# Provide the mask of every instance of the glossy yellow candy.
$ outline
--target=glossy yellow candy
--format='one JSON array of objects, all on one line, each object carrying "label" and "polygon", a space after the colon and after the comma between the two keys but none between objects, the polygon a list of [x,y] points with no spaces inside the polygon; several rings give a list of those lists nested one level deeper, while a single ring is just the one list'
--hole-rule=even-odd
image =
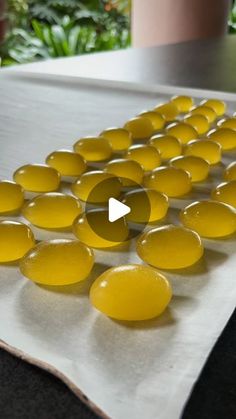
[{"label": "glossy yellow candy", "polygon": [[161,156],[162,159],[166,160],[177,156],[181,154],[182,150],[182,145],[180,141],[175,137],[170,135],[162,134],[159,134],[152,136],[150,140],[149,141],[150,145],[154,146],[159,152]]},{"label": "glossy yellow candy", "polygon": [[153,168],[159,167],[161,163],[161,159],[160,154],[156,148],[152,146],[148,145],[132,145],[128,150],[125,156],[128,160],[129,159],[136,161],[142,166],[145,171],[149,171],[155,169]]},{"label": "glossy yellow candy", "polygon": [[204,249],[199,236],[196,232],[179,226],[169,225],[153,229],[143,234],[137,242],[137,253],[142,260],[151,265],[161,269],[181,269],[192,265],[198,261],[202,257]]},{"label": "glossy yellow candy", "polygon": [[85,172],[87,166],[86,162],[82,156],[77,153],[67,150],[59,150],[52,152],[46,159],[46,163],[50,166],[56,169],[61,175],[66,176],[79,176],[84,172]]},{"label": "glossy yellow candy", "polygon": [[218,201],[223,202],[232,206],[236,208],[236,180],[232,180],[232,181],[219,184],[216,188],[212,190],[211,194],[211,198]]},{"label": "glossy yellow candy", "polygon": [[179,112],[184,113],[189,112],[189,110],[193,107],[194,103],[193,99],[191,97],[182,95],[183,96],[176,96],[172,97],[171,101],[176,105],[179,111]]},{"label": "glossy yellow candy", "polygon": [[219,129],[214,129],[209,132],[207,136],[211,140],[216,141],[222,146],[222,150],[231,150],[236,148],[236,131],[229,128],[217,128]]},{"label": "glossy yellow candy", "polygon": [[138,115],[149,119],[152,123],[155,131],[157,131],[163,128],[165,124],[165,119],[162,115],[157,113],[158,112],[152,111],[145,111]]},{"label": "glossy yellow candy", "polygon": [[100,134],[100,135],[108,140],[112,147],[113,151],[122,151],[126,150],[131,146],[133,141],[132,138],[132,134],[127,130],[123,128],[109,128],[105,130]]},{"label": "glossy yellow candy", "polygon": [[53,286],[59,286],[73,284],[85,280],[91,272],[94,262],[94,258],[92,250],[82,243],[76,240],[64,239],[58,239],[41,242],[27,253],[20,263],[20,269],[22,274],[29,279],[39,284]]},{"label": "glossy yellow candy", "polygon": [[75,152],[80,154],[85,160],[94,162],[106,160],[110,158],[112,154],[112,147],[109,141],[105,138],[100,136],[101,137],[93,137],[87,136],[89,137],[82,138],[75,143],[74,146],[74,150]]},{"label": "glossy yellow candy", "polygon": [[0,263],[4,263],[16,261],[23,257],[28,250],[33,246],[35,242],[33,234],[31,230],[27,225],[20,222],[8,221],[0,221]]},{"label": "glossy yellow candy", "polygon": [[179,112],[179,111],[176,105],[172,102],[168,102],[157,106],[154,109],[155,111],[163,116],[166,121],[173,121],[178,116]]},{"label": "glossy yellow candy", "polygon": [[129,231],[126,223],[123,217],[114,222],[109,222],[108,215],[108,211],[104,209],[94,209],[80,215],[74,222],[73,227],[73,231],[76,237],[81,241],[91,247],[98,248],[107,248],[116,246],[128,240]]},{"label": "glossy yellow candy", "polygon": [[154,131],[154,127],[150,119],[145,117],[139,116],[134,118],[133,118],[126,122],[124,126],[124,128],[130,132],[135,140],[139,140],[148,138],[152,135]]},{"label": "glossy yellow candy", "polygon": [[224,172],[224,176],[223,174],[225,180],[229,181],[234,180],[236,180],[236,161],[233,162],[227,166]]},{"label": "glossy yellow candy", "polygon": [[109,317],[119,320],[133,321],[150,319],[160,315],[165,310],[171,299],[172,293],[171,286],[165,277],[154,269],[148,266],[129,264],[131,265],[124,265],[111,268],[98,277],[93,284],[90,290],[90,302],[94,307]]},{"label": "glossy yellow candy", "polygon": [[83,201],[87,201],[91,203],[99,203],[106,202],[111,196],[115,198],[119,197],[121,191],[122,185],[118,178],[113,175],[98,170],[85,173],[74,183],[71,187],[73,194],[79,198]]},{"label": "glossy yellow candy", "polygon": [[181,169],[174,167],[161,167],[154,170],[144,179],[144,183],[147,188],[154,189],[165,194],[169,197],[179,197],[184,195],[191,191],[192,187],[191,180],[189,173]]},{"label": "glossy yellow candy", "polygon": [[186,144],[188,142],[193,139],[196,139],[198,136],[198,134],[196,130],[190,125],[186,123],[181,122],[177,122],[168,126],[167,131],[168,135],[174,136],[175,137],[179,139],[182,144]]},{"label": "glossy yellow candy", "polygon": [[184,150],[184,154],[187,155],[191,155],[200,157],[206,160],[207,160],[210,165],[213,165],[221,161],[221,147],[219,143],[211,141],[212,140],[191,140],[186,146]]},{"label": "glossy yellow candy", "polygon": [[60,182],[60,175],[58,171],[50,166],[37,164],[30,164],[23,166],[16,170],[13,176],[15,182],[21,185],[25,190],[35,192],[50,192],[55,191],[59,188]]},{"label": "glossy yellow candy", "polygon": [[141,184],[143,179],[144,172],[142,167],[137,161],[124,159],[115,159],[117,160],[112,160],[109,162],[107,164],[104,168],[104,172],[106,172],[114,175],[118,177],[121,177],[120,182],[125,186],[130,186],[134,185],[134,182],[138,184]]},{"label": "glossy yellow candy", "polygon": [[4,180],[5,181],[0,181],[0,214],[5,214],[19,210],[22,206],[24,202],[24,194],[23,190],[21,186],[15,183],[10,181]]},{"label": "glossy yellow candy", "polygon": [[[127,220],[139,223],[153,222],[164,218],[167,212],[169,204],[168,203],[168,199],[166,195],[155,190],[151,189],[146,189],[144,190],[133,190],[126,193],[122,201],[123,203],[131,208],[131,211],[126,217]],[[148,196],[150,207],[150,214],[147,220],[147,216],[146,211],[143,210],[143,203]]]},{"label": "glossy yellow candy", "polygon": [[217,117],[217,115],[216,113],[211,107],[203,105],[202,105],[195,107],[190,110],[190,113],[194,115],[197,114],[197,115],[199,114],[204,116],[208,119],[209,123],[210,123],[214,122]]},{"label": "glossy yellow candy", "polygon": [[219,127],[224,128],[229,128],[235,130],[236,130],[236,117],[231,117],[233,118],[224,119],[220,120],[217,124]]},{"label": "glossy yellow candy", "polygon": [[225,102],[221,100],[215,99],[210,99],[206,100],[203,100],[200,105],[207,106],[213,109],[217,115],[217,116],[221,116],[222,115],[226,112],[226,107],[227,109]]},{"label": "glossy yellow candy", "polygon": [[209,171],[209,163],[205,160],[200,157],[196,156],[180,156],[171,160],[170,163],[172,166],[180,168],[186,171],[190,174],[192,182],[199,182],[204,180],[208,177]]},{"label": "glossy yellow candy", "polygon": [[230,235],[236,231],[236,212],[233,207],[230,206],[221,202],[213,201],[199,201],[191,204],[184,209],[180,213],[180,217],[181,221],[186,227],[190,228],[199,233],[200,236],[211,238],[224,237]]},{"label": "glossy yellow candy", "polygon": [[62,228],[66,228],[72,226],[74,220],[82,211],[81,205],[77,199],[71,196],[60,193],[48,193],[46,194],[40,195],[27,202],[22,211],[23,216],[34,225],[42,228],[57,229]]},{"label": "glossy yellow candy", "polygon": [[192,126],[198,133],[200,135],[204,134],[209,130],[210,126],[210,125],[206,116],[198,114],[192,114],[194,115],[189,114],[184,118],[184,122],[185,122]]}]

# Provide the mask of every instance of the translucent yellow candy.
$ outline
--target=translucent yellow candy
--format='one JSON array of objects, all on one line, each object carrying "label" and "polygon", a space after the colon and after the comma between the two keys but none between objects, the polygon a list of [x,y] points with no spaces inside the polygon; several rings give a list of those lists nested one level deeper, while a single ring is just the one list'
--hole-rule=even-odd
[{"label": "translucent yellow candy", "polygon": [[190,110],[190,113],[194,115],[197,114],[197,115],[199,114],[204,116],[208,119],[209,123],[210,123],[214,122],[217,117],[217,115],[216,113],[211,107],[203,105],[202,105],[195,107]]},{"label": "translucent yellow candy", "polygon": [[155,131],[157,131],[163,128],[166,122],[166,121],[162,115],[157,113],[158,112],[152,111],[143,111],[139,116],[145,117],[149,119],[152,123]]},{"label": "translucent yellow candy", "polygon": [[160,154],[156,148],[152,146],[148,145],[132,145],[128,150],[125,156],[128,160],[129,159],[136,161],[142,166],[145,171],[149,171],[155,168],[160,166],[161,162],[161,159]]},{"label": "translucent yellow candy", "polygon": [[191,204],[184,209],[180,213],[180,219],[183,224],[187,227],[192,229],[199,233],[200,236],[211,238],[224,237],[230,235],[236,231],[236,212],[233,207],[230,206],[221,202],[213,201],[199,201]]},{"label": "translucent yellow candy", "polygon": [[165,277],[154,269],[148,266],[129,264],[131,265],[124,265],[111,268],[98,277],[93,284],[90,290],[90,301],[93,306],[101,312],[110,317],[119,320],[133,321],[150,319],[160,315],[165,310],[171,299],[172,295],[171,286]]},{"label": "translucent yellow candy", "polygon": [[106,172],[114,175],[118,177],[121,177],[120,182],[125,186],[130,186],[134,185],[134,182],[138,184],[141,184],[143,179],[144,172],[142,166],[137,162],[133,160],[121,159],[115,159],[117,160],[112,160],[109,162],[107,164],[104,168],[104,172]]},{"label": "translucent yellow candy", "polygon": [[57,229],[62,228],[66,228],[72,226],[73,222],[78,215],[82,212],[82,208],[78,200],[70,195],[66,195],[61,193],[46,193],[48,194],[39,195],[27,202],[23,208],[22,213],[24,217],[34,225],[42,228]]},{"label": "translucent yellow candy", "polygon": [[154,109],[155,111],[163,116],[166,121],[171,121],[175,120],[179,113],[179,111],[176,105],[172,102],[168,102],[157,106]]},{"label": "translucent yellow candy", "polygon": [[217,128],[219,129],[214,129],[209,132],[207,136],[211,140],[217,141],[222,147],[222,150],[233,150],[236,146],[236,131],[229,128]]},{"label": "translucent yellow candy", "polygon": [[224,179],[228,181],[235,180],[236,180],[236,161],[233,162],[227,166],[224,172]]},{"label": "translucent yellow candy", "polygon": [[219,121],[218,121],[217,125],[222,128],[229,128],[235,130],[236,130],[236,117],[231,117],[233,118],[223,119]]},{"label": "translucent yellow candy", "polygon": [[194,231],[178,226],[168,225],[162,227],[156,228],[144,233],[139,239],[137,243],[137,253],[142,260],[151,265],[161,269],[181,269],[192,265],[198,261],[202,257],[204,250],[199,235]]},{"label": "translucent yellow candy", "polygon": [[207,160],[210,165],[213,165],[221,161],[221,147],[219,143],[211,141],[212,140],[191,140],[186,146],[184,150],[184,154],[187,155],[191,155],[200,157],[206,160]]},{"label": "translucent yellow candy", "polygon": [[35,192],[50,192],[55,191],[59,188],[60,182],[60,175],[58,171],[50,166],[37,164],[30,164],[23,166],[16,170],[13,176],[15,182],[21,185],[25,190]]},{"label": "translucent yellow candy", "polygon": [[[131,212],[126,216],[126,219],[133,222],[142,223],[154,222],[155,221],[160,220],[165,217],[169,205],[167,196],[164,194],[152,189],[146,189],[144,190],[133,190],[126,193],[122,201],[123,203],[131,208]],[[148,219],[145,217],[147,216],[146,211],[143,210],[143,203],[145,200],[147,196],[150,204],[150,213]]]},{"label": "translucent yellow candy", "polygon": [[75,152],[80,154],[85,160],[94,162],[106,160],[110,158],[112,154],[112,147],[109,141],[105,138],[100,136],[101,137],[93,137],[87,136],[89,137],[82,138],[75,143],[74,146],[74,150]]},{"label": "translucent yellow candy", "polygon": [[236,180],[231,181],[219,184],[216,188],[212,190],[211,194],[211,198],[218,201],[223,202],[232,206],[236,208]]},{"label": "translucent yellow candy", "polygon": [[131,146],[133,141],[132,138],[132,134],[127,130],[123,128],[118,128],[114,127],[116,128],[109,128],[103,131],[100,135],[108,140],[114,152],[115,151],[122,151],[126,150]]},{"label": "translucent yellow candy", "polygon": [[66,176],[80,176],[86,169],[87,165],[83,157],[77,153],[67,150],[59,150],[52,152],[46,159],[46,163],[50,166],[56,169],[61,175]]},{"label": "translucent yellow candy", "polygon": [[165,194],[169,197],[179,197],[184,195],[191,191],[192,187],[191,180],[189,173],[181,169],[174,167],[161,167],[154,170],[144,179],[144,183],[147,188],[154,189]]},{"label": "translucent yellow candy", "polygon": [[193,99],[191,97],[187,96],[173,96],[171,100],[177,107],[179,111],[179,112],[184,113],[189,112],[189,110],[193,107],[194,103]]},{"label": "translucent yellow candy", "polygon": [[99,203],[106,202],[111,196],[115,198],[119,197],[121,191],[122,185],[118,178],[113,175],[98,170],[85,173],[73,184],[71,185],[72,193],[83,201],[87,201],[91,203]]},{"label": "translucent yellow candy", "polygon": [[210,126],[210,125],[206,116],[198,114],[192,114],[194,115],[189,114],[184,118],[184,122],[185,122],[192,126],[198,133],[200,135],[204,134],[209,130]]},{"label": "translucent yellow candy", "polygon": [[202,181],[208,177],[209,171],[209,163],[205,160],[200,157],[196,156],[180,156],[171,160],[170,163],[172,166],[180,168],[186,171],[190,174],[192,182],[198,182]]},{"label": "translucent yellow candy", "polygon": [[226,112],[226,107],[227,109],[225,102],[221,100],[215,99],[210,99],[206,100],[203,100],[200,105],[207,106],[213,109],[217,115],[217,116],[221,116],[222,115]]},{"label": "translucent yellow candy", "polygon": [[134,118],[133,118],[126,122],[124,126],[124,128],[130,132],[135,140],[139,140],[148,138],[152,135],[154,131],[154,127],[150,119],[145,117],[139,116]]},{"label": "translucent yellow candy", "polygon": [[76,237],[82,242],[86,244],[91,247],[98,248],[107,248],[116,246],[128,240],[129,233],[129,229],[123,217],[114,222],[109,222],[108,215],[108,210],[98,209],[94,209],[80,215],[74,222],[73,227],[73,231]]},{"label": "translucent yellow candy", "polygon": [[196,139],[198,136],[198,132],[190,125],[186,123],[181,122],[177,122],[168,126],[167,131],[168,135],[170,135],[175,137],[179,139],[182,144],[186,144],[188,142],[193,139]]},{"label": "translucent yellow candy", "polygon": [[0,214],[5,214],[19,210],[22,206],[24,202],[24,193],[22,187],[14,182],[13,182],[5,180],[4,181],[0,181]]},{"label": "translucent yellow candy", "polygon": [[150,140],[149,141],[150,145],[154,146],[159,152],[160,154],[162,159],[166,160],[177,156],[181,154],[182,150],[182,145],[180,141],[175,137],[170,135],[162,134],[159,134],[152,136]]},{"label": "translucent yellow candy", "polygon": [[20,222],[8,221],[0,221],[0,263],[14,262],[18,260],[23,257],[28,250],[33,246],[35,242],[33,234],[30,228],[26,225]]},{"label": "translucent yellow candy", "polygon": [[59,286],[73,284],[85,280],[91,272],[94,262],[94,258],[92,250],[82,243],[76,240],[64,239],[58,239],[41,242],[27,253],[20,263],[20,269],[22,274],[29,279],[39,284],[53,286]]}]

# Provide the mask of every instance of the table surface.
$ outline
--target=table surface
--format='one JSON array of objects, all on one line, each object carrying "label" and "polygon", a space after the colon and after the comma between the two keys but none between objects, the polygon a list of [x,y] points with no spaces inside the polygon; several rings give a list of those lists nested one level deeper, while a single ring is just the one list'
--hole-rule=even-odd
[{"label": "table surface", "polygon": [[[157,84],[202,88],[236,93],[236,36],[229,36],[221,39],[214,39],[143,49],[136,49],[61,59],[16,67],[9,71],[25,71],[86,77]],[[97,418],[94,414],[75,397],[59,380],[45,372],[14,357],[0,349],[0,410],[2,419],[27,418],[51,419],[58,418]],[[235,381],[236,359],[236,312],[228,324],[212,352],[207,363],[204,368],[183,413],[183,419],[236,418],[236,385]]]}]

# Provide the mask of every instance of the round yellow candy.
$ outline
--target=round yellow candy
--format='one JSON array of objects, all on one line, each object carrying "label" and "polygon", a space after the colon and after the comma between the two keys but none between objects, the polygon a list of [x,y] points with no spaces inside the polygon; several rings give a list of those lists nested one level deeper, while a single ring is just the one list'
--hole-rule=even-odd
[{"label": "round yellow candy", "polygon": [[142,166],[145,171],[149,171],[155,169],[153,168],[159,167],[161,163],[161,159],[160,154],[156,148],[152,146],[148,145],[143,145],[139,144],[141,145],[134,145],[129,148],[125,156],[128,160],[129,159],[136,161]]},{"label": "round yellow candy", "polygon": [[0,214],[5,214],[17,211],[21,208],[24,202],[24,193],[22,187],[14,182],[13,182],[6,180],[2,180],[4,181],[0,181]]},{"label": "round yellow candy", "polygon": [[73,231],[76,237],[82,242],[93,248],[107,248],[116,246],[127,241],[129,234],[129,229],[123,217],[114,222],[109,222],[108,214],[108,210],[104,209],[94,209],[80,215],[74,222],[73,227]]},{"label": "round yellow candy", "polygon": [[201,236],[211,238],[224,237],[230,235],[236,231],[236,212],[233,207],[230,206],[221,202],[213,201],[207,200],[209,201],[198,201],[193,203],[189,205],[184,209],[180,213],[180,219],[184,226],[192,229],[197,232]]},{"label": "round yellow candy", "polygon": [[217,115],[218,116],[222,116],[226,111],[226,107],[227,109],[225,102],[221,100],[215,99],[210,99],[206,100],[203,100],[200,105],[207,106],[213,109]]},{"label": "round yellow candy", "polygon": [[100,203],[107,202],[110,197],[118,198],[121,192],[122,185],[119,179],[112,174],[97,170],[85,173],[73,184],[71,186],[72,191],[75,196],[79,198],[85,202],[87,201],[91,203]]},{"label": "round yellow candy", "polygon": [[116,176],[121,178],[120,180],[123,186],[130,186],[134,185],[134,182],[138,184],[141,184],[143,179],[144,172],[142,167],[137,161],[124,159],[115,159],[117,160],[112,160],[106,164],[104,168],[104,172],[109,173]]},{"label": "round yellow candy", "polygon": [[166,121],[171,121],[175,120],[179,113],[179,111],[176,105],[172,102],[168,102],[168,103],[161,104],[155,107],[154,110],[156,112],[162,115]]},{"label": "round yellow candy", "polygon": [[209,163],[205,160],[200,157],[196,156],[180,156],[175,158],[170,161],[171,166],[177,167],[189,172],[192,182],[199,182],[204,180],[208,177],[209,171]]},{"label": "round yellow candy", "polygon": [[126,150],[131,146],[133,141],[132,138],[132,134],[127,130],[123,128],[109,128],[105,130],[100,134],[100,135],[108,140],[114,152],[115,151],[122,151]]},{"label": "round yellow candy", "polygon": [[80,154],[85,160],[94,162],[106,160],[110,158],[112,154],[112,147],[109,141],[105,138],[100,136],[101,137],[93,137],[88,136],[80,139],[74,145],[74,150],[75,152]]},{"label": "round yellow candy", "polygon": [[181,169],[174,167],[161,167],[154,170],[144,179],[144,183],[147,188],[154,189],[165,194],[169,197],[179,197],[184,195],[190,192],[192,188],[191,179],[189,173]]},{"label": "round yellow candy", "polygon": [[186,123],[182,122],[177,122],[168,126],[167,130],[166,130],[168,134],[169,135],[173,136],[179,139],[179,140],[182,144],[186,144],[188,142],[193,139],[196,139],[198,136],[198,132],[190,125]]},{"label": "round yellow candy", "polygon": [[25,190],[33,192],[50,192],[55,191],[59,188],[60,182],[60,175],[58,171],[50,166],[37,164],[30,164],[23,166],[16,170],[13,175],[14,181],[23,187]]},{"label": "round yellow candy", "polygon": [[189,110],[193,107],[194,103],[193,99],[192,98],[188,96],[180,95],[181,96],[176,96],[172,97],[171,101],[176,105],[179,111],[179,112],[184,113],[189,112]]},{"label": "round yellow candy", "polygon": [[34,225],[38,227],[44,228],[55,229],[66,228],[72,226],[74,220],[82,211],[81,205],[77,199],[71,196],[60,193],[47,193],[45,194],[36,196],[36,197],[26,203],[22,210],[23,216]]},{"label": "round yellow candy", "polygon": [[92,250],[82,243],[76,240],[64,239],[58,239],[41,242],[39,243],[26,254],[20,263],[20,270],[23,275],[34,282],[44,285],[53,286],[59,286],[73,284],[85,280],[92,270],[94,263],[94,258]]},{"label": "round yellow candy", "polygon": [[135,140],[139,140],[148,138],[152,135],[154,131],[154,127],[150,119],[142,116],[138,116],[131,119],[125,123],[124,128],[130,132]]},{"label": "round yellow candy", "polygon": [[198,114],[192,114],[194,115],[189,114],[185,116],[184,121],[185,122],[192,126],[198,133],[200,135],[204,134],[209,130],[210,126],[210,125],[206,116]]},{"label": "round yellow candy", "polygon": [[232,118],[223,119],[219,121],[218,121],[217,125],[222,128],[229,128],[235,130],[236,130],[236,117],[230,117]]},{"label": "round yellow candy", "polygon": [[212,190],[211,194],[211,198],[218,201],[223,202],[232,206],[236,208],[236,180],[231,181],[219,184],[216,188]]},{"label": "round yellow candy", "polygon": [[173,269],[180,269],[185,268],[194,264],[202,257],[204,249],[199,236],[196,232],[179,226],[167,225],[168,226],[159,227],[144,233],[139,239],[137,243],[137,252],[140,258],[149,264],[158,268],[170,270]]},{"label": "round yellow candy", "polygon": [[149,119],[152,123],[155,131],[157,131],[163,128],[165,124],[165,119],[162,115],[157,113],[158,112],[152,111],[145,111],[141,113],[138,115]]},{"label": "round yellow candy", "polygon": [[150,144],[158,150],[160,154],[162,159],[166,160],[177,156],[181,154],[182,152],[182,145],[180,141],[175,137],[170,135],[164,134],[158,134],[153,136],[152,136],[150,140],[149,141]]},{"label": "round yellow candy", "polygon": [[48,155],[46,159],[46,163],[50,166],[56,169],[61,175],[66,176],[79,176],[84,172],[85,172],[87,166],[86,162],[82,156],[77,153],[73,152],[69,150],[57,150]]},{"label": "round yellow candy", "polygon": [[222,146],[222,150],[232,150],[236,148],[236,131],[229,128],[217,128],[219,129],[214,129],[209,132],[207,136],[211,140],[216,141]]},{"label": "round yellow candy", "polygon": [[214,122],[217,117],[217,115],[215,111],[210,107],[205,105],[202,105],[195,107],[190,110],[190,112],[192,115],[199,114],[205,116],[208,120],[209,124],[210,123]]},{"label": "round yellow candy", "polygon": [[224,172],[224,176],[223,174],[225,180],[229,181],[234,180],[236,180],[236,161],[233,162],[227,166]]},{"label": "round yellow candy", "polygon": [[184,154],[187,155],[197,156],[202,158],[206,160],[211,165],[218,164],[221,160],[221,146],[219,143],[211,141],[212,140],[191,140],[186,146],[184,150]]},{"label": "round yellow candy", "polygon": [[[137,190],[133,190],[128,192],[124,195],[122,202],[126,205],[131,208],[131,212],[126,215],[126,219],[133,222],[141,223],[145,223],[152,222],[160,220],[164,218],[167,212],[169,204],[168,199],[166,195],[153,189]],[[149,201],[150,205],[150,214],[148,214],[148,220],[147,217],[146,211],[143,210],[143,203],[147,197]]]},{"label": "round yellow candy", "polygon": [[13,262],[18,260],[22,258],[28,250],[34,246],[35,242],[33,234],[31,230],[27,225],[20,222],[8,221],[0,221],[0,263],[4,263]]},{"label": "round yellow candy", "polygon": [[166,308],[171,300],[172,294],[171,287],[167,279],[153,268],[146,266],[133,264],[123,265],[110,268],[97,278],[90,289],[90,302],[97,310],[110,317],[119,320],[134,321],[150,319],[160,315]]}]

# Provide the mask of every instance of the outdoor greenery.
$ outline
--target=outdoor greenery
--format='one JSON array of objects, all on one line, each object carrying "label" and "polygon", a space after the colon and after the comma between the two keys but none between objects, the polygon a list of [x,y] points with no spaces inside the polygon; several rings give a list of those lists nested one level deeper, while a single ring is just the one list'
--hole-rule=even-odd
[{"label": "outdoor greenery", "polygon": [[230,13],[229,20],[229,32],[232,33],[236,33],[236,0],[234,0],[232,7],[232,9]]}]

